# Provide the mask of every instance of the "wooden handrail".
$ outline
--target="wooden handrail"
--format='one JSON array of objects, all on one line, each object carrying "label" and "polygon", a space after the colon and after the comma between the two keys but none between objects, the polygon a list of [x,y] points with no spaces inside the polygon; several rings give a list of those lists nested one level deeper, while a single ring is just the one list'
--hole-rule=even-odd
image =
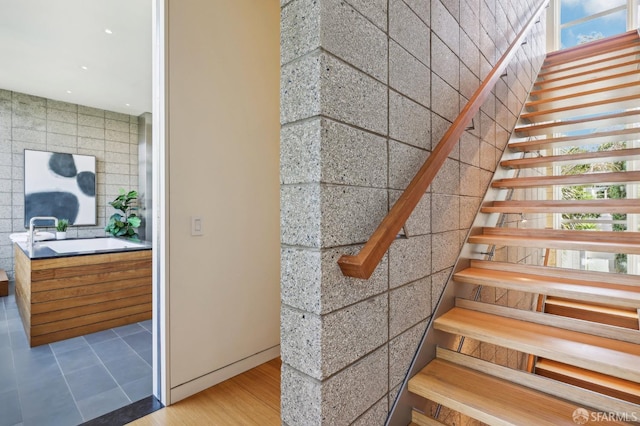
[{"label": "wooden handrail", "polygon": [[448,130],[400,197],[358,254],[341,256],[338,263],[344,275],[357,278],[368,279],[371,275],[428,188],[473,118],[487,98],[523,42],[526,35],[533,26],[547,5],[548,0],[543,0],[532,16],[471,98]]}]

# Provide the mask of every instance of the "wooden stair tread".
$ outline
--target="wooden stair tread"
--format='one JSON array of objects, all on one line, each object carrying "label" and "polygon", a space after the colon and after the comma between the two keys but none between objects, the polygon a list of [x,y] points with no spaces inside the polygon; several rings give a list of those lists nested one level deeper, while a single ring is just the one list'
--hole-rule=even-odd
[{"label": "wooden stair tread", "polygon": [[626,141],[634,138],[640,136],[640,128],[628,128],[606,131],[596,132],[578,135],[553,137],[551,138],[531,140],[522,142],[516,142],[507,144],[510,150],[517,151],[533,151],[552,147],[573,146],[594,145],[607,142],[611,142]]},{"label": "wooden stair tread", "polygon": [[558,76],[564,76],[582,72],[583,70],[612,67],[619,63],[628,61],[638,55],[638,45],[637,40],[624,45],[618,46],[614,49],[602,52],[599,58],[595,56],[585,56],[555,64],[548,63],[542,65],[537,77],[544,80]]},{"label": "wooden stair tread", "polygon": [[640,171],[633,171],[629,172],[613,172],[587,173],[575,175],[543,176],[524,177],[499,179],[492,182],[492,187],[497,188],[526,188],[546,186],[559,185],[569,186],[570,185],[581,185],[597,183],[600,184],[609,184],[631,182],[640,182]]},{"label": "wooden stair tread", "polygon": [[[530,96],[536,98],[541,98],[547,96],[557,96],[562,93],[568,94],[572,91],[579,90],[583,91],[595,89],[601,87],[605,84],[617,84],[637,80],[640,76],[640,69],[634,67],[633,69],[620,72],[614,69],[615,73],[609,72],[590,76],[588,79],[580,78],[575,81],[572,79],[559,81],[555,84],[551,84],[543,80],[533,84],[540,89],[531,90]],[[640,60],[635,61],[640,65]]]},{"label": "wooden stair tread", "polygon": [[560,96],[552,97],[543,97],[543,98],[526,102],[525,107],[527,111],[542,111],[546,110],[570,107],[574,107],[578,104],[585,102],[593,103],[610,99],[612,97],[620,97],[633,95],[638,96],[640,87],[640,81],[636,80],[634,81],[615,85],[600,87],[596,89],[581,91],[574,91]]},{"label": "wooden stair tread", "polygon": [[638,54],[639,47],[637,39],[627,41],[596,52],[582,54],[578,57],[570,57],[567,53],[563,61],[553,58],[548,55],[540,70],[539,78],[544,78],[555,74],[573,72],[582,68],[592,68],[599,65],[608,64],[614,64],[634,56]]},{"label": "wooden stair tread", "polygon": [[530,157],[503,161],[499,164],[503,167],[515,169],[546,167],[558,164],[570,165],[573,164],[585,164],[595,160],[599,162],[607,160],[626,161],[640,156],[640,148],[630,148],[628,149],[620,149],[604,151],[584,152],[572,154],[568,154],[547,156]]},{"label": "wooden stair tread", "polygon": [[620,112],[597,115],[589,117],[577,119],[538,124],[516,127],[514,131],[518,136],[531,136],[552,135],[556,133],[561,133],[592,129],[604,128],[613,126],[640,123],[640,109]]},{"label": "wooden stair tread", "polygon": [[560,297],[571,297],[579,300],[612,304],[616,303],[629,308],[637,309],[640,305],[640,287],[635,287],[612,284],[601,282],[594,282],[548,277],[532,274],[525,274],[515,271],[501,271],[470,267],[454,274],[454,280],[458,282],[479,285],[503,288]]},{"label": "wooden stair tread", "polygon": [[607,65],[603,64],[590,67],[585,70],[580,70],[584,67],[577,67],[566,72],[561,72],[551,73],[545,76],[538,76],[539,78],[534,84],[535,87],[551,87],[565,85],[586,80],[595,79],[608,75],[620,74],[635,70],[640,63],[640,59],[634,59],[635,54],[621,55],[614,62]]},{"label": "wooden stair tread", "polygon": [[632,44],[640,39],[637,30],[631,30],[626,32],[605,38],[582,44],[572,47],[548,53],[543,63],[543,67],[548,68],[557,65],[573,61],[577,61],[586,58],[591,58],[600,54],[618,50],[621,48],[626,48],[630,43]]},{"label": "wooden stair tread", "polygon": [[[629,401],[618,399],[609,395],[598,394],[583,388],[579,388],[567,383],[554,380],[519,369],[514,369],[472,356],[439,347],[436,347],[436,358],[451,362],[510,382],[560,398],[569,400],[584,407],[590,407],[596,410],[607,412],[631,413],[637,411],[638,407]],[[623,380],[608,376],[611,380]]]},{"label": "wooden stair tread", "polygon": [[409,381],[409,391],[488,424],[497,425],[575,425],[572,419],[572,413],[578,406],[540,392],[443,360],[435,359]]},{"label": "wooden stair tread", "polygon": [[627,342],[640,346],[640,333],[637,332],[637,328],[631,328],[609,323],[601,319],[607,320],[611,317],[601,314],[592,314],[594,319],[586,319],[564,315],[555,314],[547,311],[543,312],[525,309],[521,309],[499,305],[494,303],[488,303],[470,300],[459,297],[455,299],[455,306],[461,308],[484,313],[496,316],[500,318],[508,318],[536,324],[546,326],[602,337],[622,342]]},{"label": "wooden stair tread", "polygon": [[634,199],[594,199],[590,200],[533,200],[521,201],[517,200],[488,202],[480,208],[482,213],[511,213],[515,214],[526,213],[614,213],[622,214],[640,213],[640,203]]},{"label": "wooden stair tread", "polygon": [[[585,384],[590,383],[600,388],[598,391],[602,392],[603,388],[613,390],[619,393],[626,394],[630,399],[624,399],[640,405],[640,383],[606,375],[548,359],[539,358],[535,365],[537,373],[547,372],[547,374],[555,376],[562,376],[573,379],[581,384]],[[545,373],[541,375],[547,376]]]},{"label": "wooden stair tread", "polygon": [[587,242],[596,241],[619,241],[631,244],[640,244],[640,232],[623,231],[596,231],[564,230],[548,229],[526,228],[505,228],[483,227],[484,234],[491,235],[508,235],[527,236],[533,238],[539,237],[552,239],[556,238]]},{"label": "wooden stair tread", "polygon": [[638,237],[639,233],[633,232],[554,230],[511,228],[483,228],[482,233],[468,237],[468,242],[472,244],[505,245],[521,246],[550,249],[586,250],[595,252],[614,253],[640,254],[640,242]]},{"label": "wooden stair tread", "polygon": [[574,105],[531,112],[527,112],[520,115],[521,119],[533,122],[556,120],[601,113],[610,112],[613,108],[617,110],[631,108],[638,105],[638,95],[634,94],[629,96],[625,96],[606,99],[593,102],[579,103]]},{"label": "wooden stair tread", "polygon": [[607,283],[615,285],[634,287],[640,286],[640,278],[636,275],[632,275],[593,271],[589,271],[556,267],[532,265],[516,263],[471,259],[469,267],[502,271],[509,271],[555,278],[598,283]]},{"label": "wooden stair tread", "polygon": [[640,363],[640,346],[635,344],[528,322],[456,307],[434,320],[434,327],[441,331],[464,336],[477,340],[566,363],[618,377],[630,380],[640,381],[640,371],[637,367]]}]

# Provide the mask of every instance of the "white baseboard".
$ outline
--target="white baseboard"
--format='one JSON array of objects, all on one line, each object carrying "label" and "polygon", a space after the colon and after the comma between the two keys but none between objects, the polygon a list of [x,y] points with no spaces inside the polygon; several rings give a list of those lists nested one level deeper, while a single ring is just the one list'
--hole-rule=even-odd
[{"label": "white baseboard", "polygon": [[279,356],[280,356],[280,345],[278,345],[243,359],[193,380],[170,389],[170,405],[179,401],[215,385],[264,363]]}]

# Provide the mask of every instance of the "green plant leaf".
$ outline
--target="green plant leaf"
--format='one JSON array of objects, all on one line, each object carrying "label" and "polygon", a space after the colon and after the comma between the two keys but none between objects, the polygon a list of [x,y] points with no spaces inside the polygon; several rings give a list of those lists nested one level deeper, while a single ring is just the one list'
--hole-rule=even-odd
[{"label": "green plant leaf", "polygon": [[137,217],[131,217],[131,215],[128,219],[128,223],[134,228],[138,228],[139,227],[141,223],[141,219]]},{"label": "green plant leaf", "polygon": [[61,232],[66,232],[67,228],[69,224],[69,221],[70,220],[62,218],[64,219],[59,219],[56,227],[56,231]]},{"label": "green plant leaf", "polygon": [[137,191],[133,190],[127,192],[123,188],[119,188],[119,195],[108,204],[123,214],[115,213],[110,217],[108,222],[104,230],[114,236],[137,236],[135,229],[141,225],[141,218],[137,217],[133,212],[137,210],[137,206],[133,205],[138,196]]}]

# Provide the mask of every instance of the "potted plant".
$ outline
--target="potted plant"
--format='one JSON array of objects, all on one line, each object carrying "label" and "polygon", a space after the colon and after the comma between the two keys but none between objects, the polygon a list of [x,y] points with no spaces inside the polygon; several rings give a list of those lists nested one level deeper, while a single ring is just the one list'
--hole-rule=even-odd
[{"label": "potted plant", "polygon": [[121,188],[118,196],[112,201],[108,203],[121,213],[114,213],[110,218],[104,230],[115,237],[123,237],[137,239],[138,235],[136,229],[141,225],[141,220],[133,211],[137,208],[133,205],[138,196],[137,191],[131,191],[127,192]]},{"label": "potted plant", "polygon": [[69,220],[67,219],[59,219],[57,224],[56,227],[56,239],[58,240],[62,240],[66,239],[66,231],[69,224]]}]

